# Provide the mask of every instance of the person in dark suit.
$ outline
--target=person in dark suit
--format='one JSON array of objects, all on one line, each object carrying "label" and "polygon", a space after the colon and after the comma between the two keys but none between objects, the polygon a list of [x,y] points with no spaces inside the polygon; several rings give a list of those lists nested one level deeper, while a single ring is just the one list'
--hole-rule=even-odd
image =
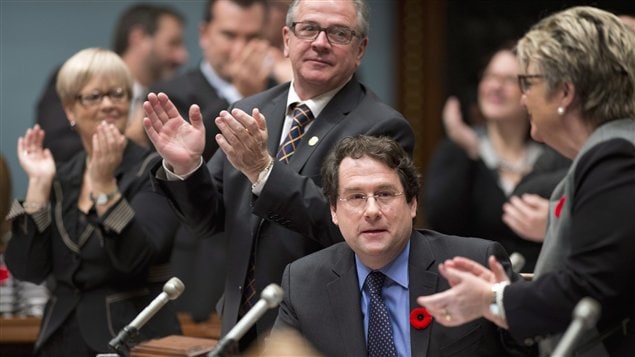
[{"label": "person in dark suit", "polygon": [[[414,135],[409,124],[402,115],[380,101],[376,95],[357,80],[354,75],[367,46],[368,10],[364,1],[295,1],[289,8],[287,25],[284,29],[285,49],[293,64],[294,80],[238,102],[228,111],[224,111],[214,120],[221,131],[215,138],[220,147],[205,169],[201,156],[204,146],[205,135],[199,106],[193,105],[189,110],[190,123],[183,119],[165,94],[150,93],[144,107],[147,114],[144,124],[149,137],[165,161],[156,170],[157,187],[169,197],[181,218],[201,237],[222,231],[228,238],[227,256],[228,268],[223,300],[219,306],[222,317],[222,333],[227,333],[266,285],[280,282],[285,264],[342,240],[339,234],[316,234],[316,221],[308,218],[315,214],[328,216],[328,205],[321,191],[320,167],[324,158],[333,146],[344,137],[361,133],[393,137],[410,154],[414,148]],[[263,333],[273,325],[276,314],[270,310],[256,325],[258,332]],[[242,341],[246,345],[256,337],[251,334]],[[319,226],[320,230],[337,231],[335,227]]]},{"label": "person in dark suit", "polygon": [[[119,18],[113,32],[113,50],[120,55],[130,70],[134,80],[131,104],[130,119],[135,118],[134,112],[140,111],[142,99],[147,93],[147,89],[151,84],[174,75],[178,67],[187,61],[188,54],[183,40],[184,18],[179,12],[168,6],[153,4],[135,4],[126,9]],[[55,88],[59,67],[49,77],[37,101],[35,122],[47,133],[43,145],[51,150],[56,161],[65,162],[74,156],[82,148],[80,136],[70,127],[60,99]],[[129,136],[135,137],[134,128]]]},{"label": "person in dark suit", "polygon": [[[182,115],[186,117],[190,106],[195,102],[200,107],[206,132],[205,148],[203,152],[203,158],[206,163],[219,147],[213,137],[219,132],[213,120],[222,110],[226,110],[232,102],[267,88],[267,76],[257,76],[255,67],[264,68],[266,43],[261,39],[261,34],[266,22],[267,4],[265,0],[210,0],[205,2],[203,17],[199,31],[199,43],[204,58],[199,65],[171,79],[154,84],[149,91],[166,93]],[[226,272],[226,259],[222,251],[227,242],[222,234],[206,239],[200,239],[184,226],[178,231],[173,254],[173,265],[176,273],[188,287],[176,303],[180,310],[190,313],[195,320],[206,320],[222,294]],[[146,142],[148,138],[142,128],[142,115],[135,119],[134,125]],[[281,27],[277,34],[281,38]],[[247,63],[245,57],[250,59]]]},{"label": "person in dark suit", "polygon": [[265,65],[269,46],[267,42],[261,38],[267,17],[267,2],[263,0],[207,0],[204,10],[204,17],[199,30],[199,44],[203,53],[203,59],[199,66],[169,80],[157,83],[150,88],[153,93],[163,92],[168,95],[183,117],[186,117],[190,106],[195,103],[200,107],[206,130],[206,145],[202,156],[207,163],[218,147],[213,137],[219,132],[214,123],[214,119],[222,110],[226,110],[230,104],[242,98],[272,87],[268,75],[271,70],[271,65]]},{"label": "person in dark suit", "polygon": [[393,337],[382,340],[383,348],[393,343],[395,356],[435,356],[442,355],[465,356],[492,356],[503,355],[500,332],[495,325],[482,319],[457,328],[447,328],[434,321],[426,323],[425,317],[430,315],[423,309],[417,309],[416,297],[448,289],[448,283],[440,278],[437,269],[438,264],[457,255],[466,255],[484,263],[489,255],[494,255],[510,267],[507,255],[500,244],[479,239],[449,236],[427,230],[413,230],[413,221],[416,215],[420,183],[414,164],[403,149],[394,140],[361,135],[342,139],[323,163],[322,176],[324,192],[329,201],[332,220],[339,228],[346,242],[339,243],[289,264],[284,271],[282,286],[285,294],[274,329],[291,328],[298,331],[325,356],[378,356],[372,344],[373,311],[368,276],[379,273],[385,277],[382,292],[390,322],[384,329]]},{"label": "person in dark suit", "polygon": [[[533,26],[518,43],[517,50],[523,72],[518,77],[523,96],[523,102],[531,116],[531,136],[542,141],[573,161],[570,169],[551,195],[547,233],[537,262],[533,281],[508,282],[496,264],[489,264],[489,269],[462,257],[444,264],[442,271],[453,287],[449,291],[417,299],[439,320],[449,311],[453,319],[441,323],[450,326],[460,325],[482,316],[509,330],[512,337],[520,343],[539,344],[542,355],[551,355],[571,321],[572,313],[583,298],[592,298],[602,307],[599,320],[581,331],[580,336],[569,352],[576,356],[633,356],[635,352],[635,293],[633,257],[635,253],[635,222],[632,214],[635,206],[635,33],[612,14],[592,7],[574,7],[549,16]],[[496,309],[490,310],[493,301]]]},{"label": "person in dark suit", "polygon": [[[169,261],[173,239],[178,222],[164,197],[152,192],[148,170],[159,158],[124,137],[132,89],[132,79],[126,65],[114,52],[90,47],[79,52],[65,62],[58,75],[57,88],[69,121],[82,139],[83,149],[64,164],[55,163],[50,150],[42,145],[45,133],[37,124],[18,140],[18,159],[29,180],[24,201],[14,201],[8,216],[12,221],[12,235],[4,255],[7,266],[16,278],[36,283],[49,279],[54,281],[35,346],[36,354],[44,356],[92,356],[110,351],[107,343],[160,293],[164,282],[170,278]],[[181,333],[175,311],[168,304],[140,329],[140,340]]]}]

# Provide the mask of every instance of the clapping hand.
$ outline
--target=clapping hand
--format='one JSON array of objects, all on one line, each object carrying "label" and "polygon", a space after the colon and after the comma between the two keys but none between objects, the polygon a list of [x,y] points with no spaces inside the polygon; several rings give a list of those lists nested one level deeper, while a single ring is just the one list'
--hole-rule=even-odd
[{"label": "clapping hand", "polygon": [[46,183],[50,185],[56,172],[56,168],[54,159],[49,149],[43,148],[43,141],[46,133],[37,124],[32,128],[28,129],[23,137],[19,137],[17,145],[17,151],[19,163],[27,175],[30,181],[35,180]]},{"label": "clapping hand", "polygon": [[95,132],[92,137],[92,148],[87,169],[94,190],[98,192],[104,192],[116,185],[115,172],[121,163],[126,143],[126,138],[115,125],[102,121],[97,127]]},{"label": "clapping hand", "polygon": [[443,111],[443,123],[450,141],[451,140],[465,151],[470,158],[475,159],[479,157],[479,140],[474,130],[464,123],[460,109],[460,103],[456,97],[449,97],[445,104]]},{"label": "clapping hand", "polygon": [[190,107],[189,114],[189,124],[181,115],[165,93],[148,93],[148,100],[142,104],[147,115],[143,120],[144,127],[155,148],[175,174],[180,175],[192,172],[200,163],[202,154],[205,144],[205,130],[202,120],[202,115],[199,107],[195,104]]},{"label": "clapping hand", "polygon": [[520,197],[512,196],[508,202],[503,205],[503,212],[502,221],[506,224],[516,233],[523,238],[535,242],[543,242],[546,232],[547,221],[549,210],[549,201],[546,199],[534,194],[524,194]]}]

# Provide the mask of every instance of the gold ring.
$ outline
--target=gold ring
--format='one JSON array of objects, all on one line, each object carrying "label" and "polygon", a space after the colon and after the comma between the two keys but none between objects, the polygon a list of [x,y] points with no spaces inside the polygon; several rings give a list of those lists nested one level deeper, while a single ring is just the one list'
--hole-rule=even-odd
[{"label": "gold ring", "polygon": [[452,319],[452,317],[447,308],[444,308],[443,310],[443,314],[446,321],[451,321]]},{"label": "gold ring", "polygon": [[249,129],[247,128],[245,128],[245,132],[248,133],[249,133]]}]

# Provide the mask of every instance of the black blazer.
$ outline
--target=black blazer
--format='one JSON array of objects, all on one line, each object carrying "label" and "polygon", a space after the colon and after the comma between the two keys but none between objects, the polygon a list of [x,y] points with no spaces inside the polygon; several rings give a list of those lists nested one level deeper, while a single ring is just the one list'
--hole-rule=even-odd
[{"label": "black blazer", "polygon": [[[340,243],[287,265],[281,284],[285,293],[274,328],[292,328],[300,333],[325,356],[367,356],[367,352],[361,310],[361,298],[354,258],[354,253],[346,243]],[[423,230],[412,232],[408,267],[409,281],[410,311],[420,306],[415,302],[417,297],[443,291],[449,288],[447,280],[438,274],[438,264],[456,256],[464,256],[486,265],[488,256],[495,255],[504,265],[509,273],[511,269],[507,254],[498,243],[479,239],[443,235],[433,231]],[[410,329],[411,350],[412,356],[503,356],[508,354],[503,348],[501,331],[493,323],[481,318],[461,326],[450,328],[441,325],[434,321],[424,329]]]},{"label": "black blazer", "polygon": [[[20,212],[22,205],[16,204],[12,207],[13,221],[13,235],[5,253],[6,264],[17,279],[39,283],[52,276],[54,284],[44,315],[39,335],[35,345],[37,351],[74,311],[84,340],[93,350],[109,352],[108,342],[160,293],[164,282],[170,278],[169,261],[174,235],[178,222],[164,197],[152,192],[147,168],[157,161],[158,155],[152,155],[129,141],[122,162],[116,172],[117,186],[123,198],[99,219],[94,211],[84,216],[77,207],[86,159],[83,151],[59,168],[53,183],[50,201],[52,223],[41,233],[31,216]],[[181,333],[175,312],[169,303],[140,330],[141,338],[146,339]],[[83,217],[87,217],[86,222],[81,224]]]},{"label": "black blazer", "polygon": [[[259,197],[252,194],[250,181],[230,164],[223,152],[219,150],[208,163],[209,170],[203,167],[183,182],[157,180],[158,185],[174,205],[181,219],[192,227],[199,236],[208,236],[215,232],[224,231],[229,242],[227,252],[228,270],[221,309],[223,334],[236,324],[250,253],[255,246],[256,258],[256,281],[258,293],[270,283],[280,283],[284,267],[290,262],[342,240],[337,227],[331,224],[325,226],[320,222],[330,222],[330,210],[321,189],[320,168],[325,157],[340,139],[357,134],[384,135],[394,138],[411,154],[414,146],[414,135],[409,124],[402,115],[379,100],[370,90],[353,78],[334,97],[315,120],[305,134],[303,141],[288,164],[275,162],[268,181]],[[268,150],[275,158],[284,121],[289,84],[287,83],[237,102],[234,106],[249,112],[256,106],[265,115],[269,134]],[[258,331],[270,329],[276,317],[275,311],[268,311],[257,324]]]}]

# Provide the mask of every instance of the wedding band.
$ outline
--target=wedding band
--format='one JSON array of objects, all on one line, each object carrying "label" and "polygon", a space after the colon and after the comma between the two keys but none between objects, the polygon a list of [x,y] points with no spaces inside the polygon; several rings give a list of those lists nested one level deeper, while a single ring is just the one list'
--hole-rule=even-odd
[{"label": "wedding band", "polygon": [[452,320],[452,316],[451,315],[447,309],[448,308],[444,308],[443,310],[443,314],[446,321],[450,321]]}]

